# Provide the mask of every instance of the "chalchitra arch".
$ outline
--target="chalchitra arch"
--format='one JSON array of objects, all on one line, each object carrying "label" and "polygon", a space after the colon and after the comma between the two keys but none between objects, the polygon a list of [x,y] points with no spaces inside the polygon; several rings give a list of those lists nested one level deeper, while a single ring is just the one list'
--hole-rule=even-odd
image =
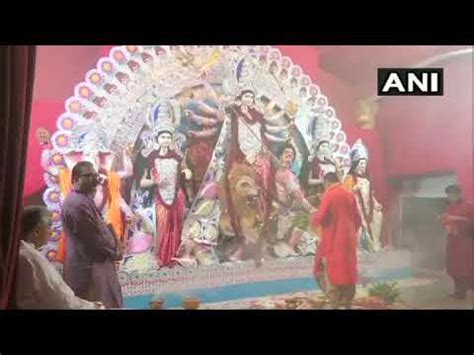
[{"label": "chalchitra arch", "polygon": [[[128,246],[125,260],[121,266],[120,276],[125,295],[154,293],[169,288],[205,287],[307,274],[310,270],[318,239],[317,233],[308,227],[309,205],[311,189],[308,183],[320,142],[326,142],[327,155],[346,175],[351,165],[350,151],[340,120],[319,87],[290,58],[283,56],[278,49],[267,46],[119,46],[112,49],[108,57],[101,58],[74,89],[74,95],[66,100],[64,113],[57,118],[57,131],[51,135],[51,149],[43,151],[42,162],[47,189],[43,197],[54,218],[54,232],[45,251],[49,259],[56,260],[61,237],[61,204],[70,188],[70,170],[77,161],[90,160],[107,179],[98,202],[105,217],[115,223],[116,231]],[[278,178],[283,157],[280,153],[290,144],[295,155],[280,184]],[[300,192],[300,209],[281,202],[282,198],[297,200]],[[145,186],[147,180],[166,182],[151,188]],[[128,226],[123,219],[127,213],[135,216]],[[161,159],[158,152],[165,152],[166,159]],[[172,241],[163,242],[164,235]]]}]

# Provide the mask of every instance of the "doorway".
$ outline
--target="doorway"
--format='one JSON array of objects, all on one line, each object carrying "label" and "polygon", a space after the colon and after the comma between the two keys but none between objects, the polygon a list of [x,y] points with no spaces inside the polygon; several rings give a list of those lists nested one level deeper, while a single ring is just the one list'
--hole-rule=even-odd
[{"label": "doorway", "polygon": [[419,176],[401,179],[403,189],[400,198],[400,238],[399,243],[401,247],[409,249],[412,257],[412,267],[414,270],[441,271],[445,269],[446,232],[437,217],[445,211],[447,207],[444,190],[447,185],[456,184],[456,177],[453,173],[452,174],[438,175]]}]

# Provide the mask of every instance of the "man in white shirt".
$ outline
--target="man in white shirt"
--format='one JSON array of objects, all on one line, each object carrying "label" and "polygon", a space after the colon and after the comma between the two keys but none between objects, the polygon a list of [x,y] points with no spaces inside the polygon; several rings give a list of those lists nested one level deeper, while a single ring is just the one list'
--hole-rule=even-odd
[{"label": "man in white shirt", "polygon": [[16,304],[19,309],[106,309],[100,302],[90,302],[75,296],[72,290],[65,282],[60,274],[54,267],[38,250],[45,245],[51,232],[51,217],[49,212],[45,207],[39,206],[29,206],[24,209],[22,216],[22,239],[20,242],[16,288]]}]

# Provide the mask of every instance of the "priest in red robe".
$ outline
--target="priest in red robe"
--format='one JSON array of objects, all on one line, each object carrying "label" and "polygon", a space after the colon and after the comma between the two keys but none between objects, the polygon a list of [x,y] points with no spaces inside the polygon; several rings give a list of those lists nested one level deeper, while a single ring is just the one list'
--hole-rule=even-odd
[{"label": "priest in red robe", "polygon": [[453,296],[458,299],[466,299],[468,289],[474,290],[474,270],[473,265],[474,261],[474,206],[466,202],[462,199],[462,192],[459,186],[455,185],[450,185],[445,190],[449,204],[447,211],[439,217],[448,233],[446,269],[448,274],[451,276],[454,282],[455,290]]},{"label": "priest in red robe", "polygon": [[323,197],[320,208],[312,217],[312,223],[314,227],[321,226],[322,232],[322,239],[315,258],[314,273],[319,285],[329,298],[332,307],[336,309],[340,307],[350,308],[355,295],[356,285],[358,280],[357,269],[357,233],[361,225],[361,220],[358,210],[355,196],[341,184],[337,175],[330,171],[324,177],[324,183],[326,187],[326,191]]}]

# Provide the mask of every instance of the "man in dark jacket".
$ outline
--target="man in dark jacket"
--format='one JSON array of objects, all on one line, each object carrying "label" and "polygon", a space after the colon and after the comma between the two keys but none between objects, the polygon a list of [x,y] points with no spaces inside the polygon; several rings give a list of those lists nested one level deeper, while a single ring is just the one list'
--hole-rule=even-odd
[{"label": "man in dark jacket", "polygon": [[96,206],[93,199],[96,192],[99,177],[94,167],[91,163],[83,161],[76,164],[72,170],[72,177],[73,189],[64,202],[62,208],[62,222],[68,240],[64,274],[66,281],[77,296],[92,301],[100,301],[108,308],[121,308],[123,304],[122,294],[115,265],[115,261],[122,259],[122,249],[111,226],[106,224]]}]

